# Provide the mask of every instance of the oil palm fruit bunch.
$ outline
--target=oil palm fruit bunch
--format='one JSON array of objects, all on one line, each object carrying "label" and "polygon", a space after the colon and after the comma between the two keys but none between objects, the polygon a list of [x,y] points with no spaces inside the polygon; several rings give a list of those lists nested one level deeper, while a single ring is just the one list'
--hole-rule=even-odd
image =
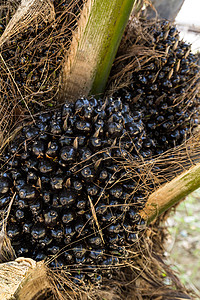
[{"label": "oil palm fruit bunch", "polygon": [[140,181],[139,173],[132,174],[130,169],[123,167],[130,155],[136,159],[142,143],[142,138],[145,134],[140,114],[131,112],[128,104],[123,104],[120,98],[111,98],[106,101],[92,99],[80,98],[73,104],[64,104],[61,110],[53,112],[40,113],[32,124],[24,124],[22,132],[10,144],[2,157],[0,184],[0,210],[2,219],[8,204],[13,200],[12,207],[8,219],[7,234],[10,239],[17,256],[31,257],[37,261],[42,260],[49,256],[58,255],[57,260],[51,263],[51,267],[62,266],[66,265],[71,272],[75,283],[90,280],[95,283],[101,281],[101,277],[104,273],[110,276],[113,268],[127,259],[127,250],[137,242],[138,234],[144,223],[138,213],[145,203],[145,193],[136,189]]},{"label": "oil palm fruit bunch", "polygon": [[[150,50],[152,58],[145,57],[140,60],[141,67],[138,67],[136,71],[131,72],[129,79],[130,82],[127,87],[118,90],[114,95],[126,98],[126,102],[130,105],[131,111],[140,111],[145,128],[146,135],[148,138],[143,144],[150,149],[146,156],[159,154],[173,147],[182,144],[191,134],[191,130],[198,124],[199,104],[199,98],[198,94],[199,84],[199,75],[198,56],[191,53],[191,46],[179,39],[179,33],[175,26],[167,21],[162,21],[148,27],[147,34],[149,37],[142,41],[144,49]],[[138,45],[142,38],[137,43],[138,35],[136,40],[128,40],[129,46]],[[129,58],[123,62],[127,65],[132,62],[129,54]],[[152,55],[153,50],[155,55]]]}]

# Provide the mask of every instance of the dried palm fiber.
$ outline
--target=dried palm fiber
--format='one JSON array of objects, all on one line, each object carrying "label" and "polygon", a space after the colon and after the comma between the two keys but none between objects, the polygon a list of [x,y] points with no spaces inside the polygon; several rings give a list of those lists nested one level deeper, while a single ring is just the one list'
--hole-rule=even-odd
[{"label": "dried palm fiber", "polygon": [[[65,0],[52,2],[46,1],[23,1],[17,8],[15,2],[10,1],[0,6],[0,11],[2,15],[1,40],[1,57],[0,61],[1,71],[1,80],[0,84],[1,98],[1,135],[9,137],[9,132],[13,127],[15,123],[24,117],[24,114],[29,114],[48,105],[53,105],[56,101],[55,97],[58,91],[60,79],[59,75],[63,59],[70,43],[72,32],[75,28],[78,15],[83,1],[74,1]],[[42,95],[43,101],[38,101]],[[40,10],[41,4],[44,9]]]},{"label": "dried palm fiber", "polygon": [[51,1],[49,0],[22,0],[15,13],[9,22],[4,31],[0,39],[0,47],[8,40],[12,38],[20,32],[25,28],[32,22],[37,18],[37,22],[40,23],[41,21],[50,22],[54,20],[55,16],[54,8]]}]

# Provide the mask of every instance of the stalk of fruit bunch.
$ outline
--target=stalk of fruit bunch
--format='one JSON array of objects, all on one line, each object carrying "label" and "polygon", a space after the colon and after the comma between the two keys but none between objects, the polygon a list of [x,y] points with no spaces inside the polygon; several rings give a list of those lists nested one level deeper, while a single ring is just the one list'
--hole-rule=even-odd
[{"label": "stalk of fruit bunch", "polygon": [[77,30],[74,35],[64,67],[63,74],[63,82],[62,95],[67,99],[72,101],[81,96],[87,96],[89,93],[93,95],[102,94],[104,90],[110,71],[113,62],[120,42],[131,12],[133,8],[137,7],[140,1],[134,0],[115,0],[111,1],[107,0],[96,0],[98,1],[89,0],[86,3],[81,14]]}]

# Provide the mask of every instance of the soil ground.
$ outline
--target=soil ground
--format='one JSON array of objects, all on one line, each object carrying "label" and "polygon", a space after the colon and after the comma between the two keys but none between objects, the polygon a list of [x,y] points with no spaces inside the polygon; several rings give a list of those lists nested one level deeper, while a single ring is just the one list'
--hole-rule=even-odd
[{"label": "soil ground", "polygon": [[168,253],[169,259],[173,265],[175,270],[177,271],[182,282],[187,288],[193,291],[197,294],[197,298],[194,299],[200,299],[200,189],[199,189],[186,198],[186,200],[181,203],[176,210],[176,212],[171,214],[171,217],[168,219],[167,224],[170,234],[168,242]]}]

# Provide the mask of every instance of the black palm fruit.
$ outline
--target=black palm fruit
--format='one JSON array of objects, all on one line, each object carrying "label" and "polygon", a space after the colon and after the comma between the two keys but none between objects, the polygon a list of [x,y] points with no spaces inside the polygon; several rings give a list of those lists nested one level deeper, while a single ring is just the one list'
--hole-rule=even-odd
[{"label": "black palm fruit", "polygon": [[[102,266],[111,264],[107,275],[111,275],[113,265],[123,261],[123,254],[126,248],[131,247],[137,239],[139,219],[137,213],[143,206],[146,200],[140,201],[144,197],[144,192],[138,192],[133,196],[135,189],[135,181],[140,181],[139,177],[132,178],[129,170],[124,169],[123,164],[129,155],[136,157],[142,146],[142,138],[145,134],[141,114],[137,113],[137,120],[135,120],[135,112],[131,114],[128,104],[124,105],[120,98],[105,100],[107,101],[81,98],[73,104],[65,104],[60,111],[41,113],[35,118],[35,124],[29,123],[24,124],[23,130],[9,145],[2,160],[11,162],[16,161],[14,165],[10,163],[3,164],[0,180],[0,207],[1,211],[5,210],[14,193],[16,193],[8,221],[7,233],[17,254],[39,260],[57,254],[59,260],[52,263],[52,267],[59,265],[68,265],[75,282],[83,280],[82,275],[77,273],[79,268],[87,271],[83,281],[101,282],[105,270]],[[92,270],[87,270],[88,266],[93,266]],[[123,225],[125,220],[129,226]],[[96,275],[93,275],[95,269]]]},{"label": "black palm fruit", "polygon": [[[138,56],[141,65],[129,73],[129,82],[126,87],[118,90],[114,95],[124,98],[129,105],[132,112],[139,111],[142,116],[141,118],[145,127],[146,134],[143,138],[143,156],[147,157],[161,153],[175,146],[179,146],[183,142],[191,135],[191,130],[198,124],[199,106],[199,98],[198,94],[199,86],[199,75],[200,75],[198,63],[199,59],[197,55],[192,54],[190,45],[180,40],[179,33],[175,26],[166,21],[163,21],[147,27],[146,21],[143,25],[144,32],[148,27],[146,39],[143,34],[136,39],[128,40],[126,47],[138,47],[141,43],[146,51],[151,51],[151,58],[144,57],[140,59],[140,52]],[[129,58],[123,61],[124,65],[130,64],[132,60],[129,52]],[[115,73],[118,67],[123,67],[116,65],[112,72]]]}]

